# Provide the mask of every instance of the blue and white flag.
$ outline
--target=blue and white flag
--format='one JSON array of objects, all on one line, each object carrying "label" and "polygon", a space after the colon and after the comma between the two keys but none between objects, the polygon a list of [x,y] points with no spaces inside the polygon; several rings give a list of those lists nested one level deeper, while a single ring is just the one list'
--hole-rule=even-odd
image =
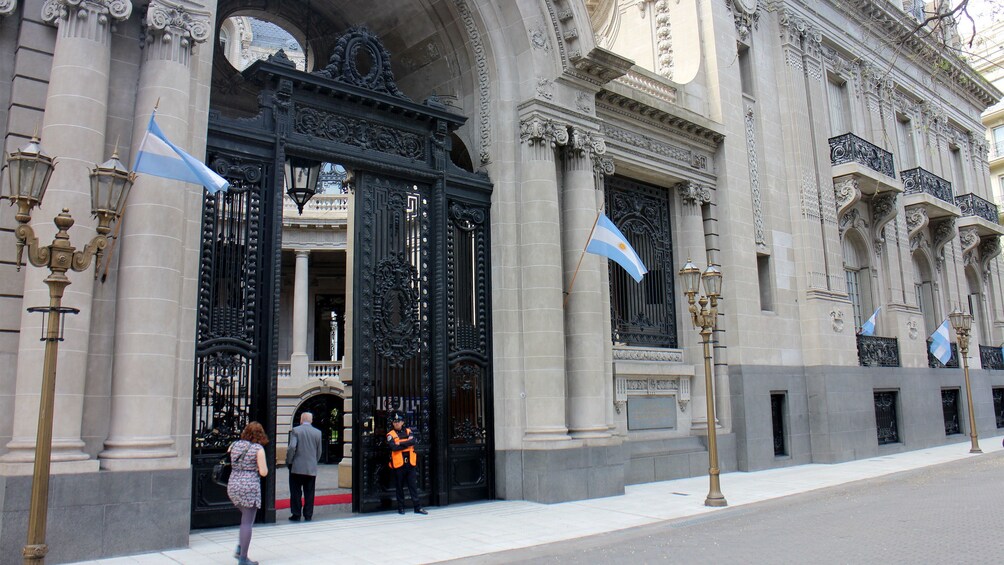
[{"label": "blue and white flag", "polygon": [[228,189],[229,183],[199,160],[186,153],[170,141],[155,122],[155,115],[152,115],[134,167],[135,172],[202,185],[211,193]]},{"label": "blue and white flag", "polygon": [[861,335],[868,336],[873,336],[875,331],[876,319],[881,307],[876,309],[876,310],[867,321],[864,322],[861,327]]},{"label": "blue and white flag", "polygon": [[931,343],[929,349],[931,354],[940,361],[943,365],[947,365],[952,356],[949,332],[949,322],[947,318],[931,336]]},{"label": "blue and white flag", "polygon": [[621,265],[636,282],[640,282],[644,274],[648,272],[641,259],[621,232],[605,214],[600,213],[593,231],[586,248],[587,252],[607,257]]}]

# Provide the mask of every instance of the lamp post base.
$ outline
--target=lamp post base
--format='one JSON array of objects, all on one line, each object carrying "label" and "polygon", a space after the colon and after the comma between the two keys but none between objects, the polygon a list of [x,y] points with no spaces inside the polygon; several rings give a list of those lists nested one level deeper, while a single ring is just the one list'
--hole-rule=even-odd
[{"label": "lamp post base", "polygon": [[710,507],[727,507],[728,505],[727,501],[724,496],[719,494],[717,497],[710,495],[706,498],[704,505]]},{"label": "lamp post base", "polygon": [[970,453],[973,454],[981,454],[984,452],[979,448],[971,448]]}]

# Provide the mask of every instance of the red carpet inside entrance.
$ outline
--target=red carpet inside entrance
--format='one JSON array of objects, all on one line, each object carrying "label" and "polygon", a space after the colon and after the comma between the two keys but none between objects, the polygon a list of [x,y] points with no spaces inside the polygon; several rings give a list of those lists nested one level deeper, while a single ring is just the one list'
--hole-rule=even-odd
[{"label": "red carpet inside entrance", "polygon": [[[349,504],[352,500],[351,494],[335,494],[331,495],[315,496],[315,507],[320,506],[338,504]],[[290,507],[290,499],[277,499],[275,506],[276,510],[287,509]]]}]

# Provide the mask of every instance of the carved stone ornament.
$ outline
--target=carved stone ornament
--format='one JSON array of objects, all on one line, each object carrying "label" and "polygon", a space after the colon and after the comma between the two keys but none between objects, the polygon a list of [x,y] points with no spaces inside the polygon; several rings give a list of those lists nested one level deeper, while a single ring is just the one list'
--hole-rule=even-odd
[{"label": "carved stone ornament", "polygon": [[980,240],[976,228],[966,228],[959,231],[959,235],[962,247],[962,251],[964,254],[969,252],[976,248],[980,242]]},{"label": "carved stone ornament", "polygon": [[916,340],[919,334],[918,322],[912,319],[907,322],[908,334],[909,339]]},{"label": "carved stone ornament", "polygon": [[676,363],[683,363],[683,350],[664,349],[624,348],[616,346],[613,350],[613,359],[617,360],[640,361],[652,361]]},{"label": "carved stone ornament", "polygon": [[569,140],[565,148],[578,156],[588,156],[592,158],[597,157],[606,153],[605,141],[599,134],[590,132],[577,127],[572,127]]},{"label": "carved stone ornament", "polygon": [[183,42],[188,41],[201,44],[211,36],[212,32],[210,25],[210,13],[199,4],[189,1],[153,0],[149,4],[145,18],[145,24],[148,41],[153,41],[153,35],[167,41],[173,35],[183,37]]},{"label": "carved stone ornament", "polygon": [[537,144],[541,145],[546,143],[553,147],[566,145],[569,141],[569,135],[567,126],[558,123],[550,119],[538,115],[535,115],[522,119],[520,123],[520,139],[522,143],[526,143],[531,146]]},{"label": "carved stone ornament", "polygon": [[0,0],[0,18],[10,15],[16,10],[17,6],[17,0]]},{"label": "carved stone ornament", "polygon": [[861,198],[861,192],[857,182],[853,177],[839,177],[833,185],[837,211],[837,217],[842,220],[844,216]]},{"label": "carved stone ornament", "polygon": [[478,85],[478,125],[480,142],[479,157],[482,165],[488,164],[490,160],[491,131],[492,101],[491,97],[488,60],[481,34],[466,0],[453,0],[468,37],[470,48],[474,56]]},{"label": "carved stone ornament", "polygon": [[45,23],[58,26],[61,21],[65,21],[72,13],[82,20],[93,16],[97,25],[104,25],[111,19],[112,23],[128,19],[132,11],[132,2],[128,0],[45,0],[41,12],[42,19]]},{"label": "carved stone ornament", "polygon": [[313,74],[376,92],[385,93],[399,98],[408,99],[398,88],[392,71],[390,55],[377,36],[364,27],[356,26],[346,31],[338,40],[326,66]]},{"label": "carved stone ornament", "polygon": [[979,246],[980,262],[981,271],[984,273],[984,281],[990,280],[990,269],[991,263],[997,256],[1001,254],[1002,249],[998,235],[993,236],[983,237]]},{"label": "carved stone ornament", "polygon": [[896,201],[898,193],[891,192],[875,196],[871,201],[871,210],[875,241],[877,245],[876,250],[880,249],[885,240],[884,233],[885,226],[896,217],[897,211]]},{"label": "carved stone ornament", "polygon": [[937,262],[936,268],[940,272],[944,263],[944,249],[945,245],[954,239],[956,232],[956,227],[954,218],[949,218],[935,222],[931,222],[930,231],[932,235],[932,250]]},{"label": "carved stone ornament", "polygon": [[547,37],[543,30],[539,27],[535,27],[528,30],[531,45],[536,49],[541,49],[546,52],[550,52],[550,45]]},{"label": "carved stone ornament", "polygon": [[726,4],[729,10],[733,13],[736,29],[741,40],[746,41],[752,30],[757,28],[760,15],[759,12],[759,0],[726,0]]},{"label": "carved stone ornament", "polygon": [[842,311],[834,307],[830,312],[831,324],[832,330],[836,333],[842,333],[844,329],[844,315]]},{"label": "carved stone ornament", "polygon": [[917,206],[907,209],[906,214],[906,219],[908,231],[908,237],[912,239],[929,224],[929,217],[926,209],[921,206]]},{"label": "carved stone ornament", "polygon": [[593,159],[593,169],[595,174],[601,176],[606,177],[613,176],[615,172],[615,166],[614,162],[611,158],[602,156]]},{"label": "carved stone ornament", "polygon": [[684,203],[700,206],[711,202],[711,193],[709,187],[692,181],[683,181],[675,186],[679,192]]},{"label": "carved stone ornament", "polygon": [[540,77],[537,81],[536,93],[539,98],[546,100],[553,100],[553,83],[548,79]]}]

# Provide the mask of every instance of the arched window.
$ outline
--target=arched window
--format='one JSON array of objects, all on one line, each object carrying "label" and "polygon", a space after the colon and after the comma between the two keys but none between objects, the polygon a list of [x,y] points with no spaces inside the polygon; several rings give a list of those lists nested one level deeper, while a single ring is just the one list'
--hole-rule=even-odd
[{"label": "arched window", "polygon": [[930,266],[925,256],[919,252],[915,252],[913,256],[914,284],[917,303],[923,316],[925,335],[931,335],[939,324],[935,307],[934,288]]},{"label": "arched window", "polygon": [[873,302],[871,294],[870,273],[868,261],[867,248],[859,235],[853,231],[848,231],[843,241],[842,246],[844,265],[848,294],[851,301],[855,328],[860,330],[861,324],[873,313]]},{"label": "arched window", "polygon": [[980,278],[976,271],[971,268],[966,268],[966,276],[968,287],[968,302],[969,310],[974,318],[973,323],[973,329],[978,330],[979,335],[974,337],[971,348],[975,348],[975,344],[989,345],[990,338],[989,321],[987,318]]}]

